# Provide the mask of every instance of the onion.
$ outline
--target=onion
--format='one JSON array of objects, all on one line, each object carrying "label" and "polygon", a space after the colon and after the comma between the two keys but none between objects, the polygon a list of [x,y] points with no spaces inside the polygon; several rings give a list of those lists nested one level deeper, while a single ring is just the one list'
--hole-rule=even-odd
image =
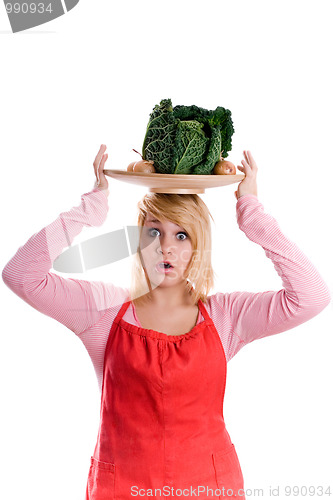
[{"label": "onion", "polygon": [[222,175],[235,175],[236,173],[236,169],[235,165],[231,162],[223,159],[223,157],[221,153],[220,159],[215,165],[213,172],[213,174]]},{"label": "onion", "polygon": [[132,162],[128,165],[127,170],[128,171],[133,172],[133,169],[134,165],[138,162]]},{"label": "onion", "polygon": [[154,163],[153,161],[141,160],[137,162],[136,161],[133,167],[133,172],[139,172],[152,173],[156,172],[156,171],[153,164]]},{"label": "onion", "polygon": [[152,173],[156,172],[156,171],[153,165],[155,161],[152,161],[144,160],[142,156],[139,152],[134,149],[132,150],[141,156],[141,160],[135,162],[131,162],[127,167],[127,171],[132,172],[139,172]]}]

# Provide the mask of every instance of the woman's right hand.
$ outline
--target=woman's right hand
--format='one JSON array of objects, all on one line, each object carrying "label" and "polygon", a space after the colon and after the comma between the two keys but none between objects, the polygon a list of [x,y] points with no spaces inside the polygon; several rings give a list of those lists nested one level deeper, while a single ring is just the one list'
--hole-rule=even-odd
[{"label": "woman's right hand", "polygon": [[94,188],[97,188],[101,190],[105,190],[107,195],[109,194],[108,189],[108,182],[106,177],[103,171],[105,163],[109,155],[105,153],[107,146],[103,144],[102,144],[97,155],[93,164],[96,178],[96,182],[95,183]]}]

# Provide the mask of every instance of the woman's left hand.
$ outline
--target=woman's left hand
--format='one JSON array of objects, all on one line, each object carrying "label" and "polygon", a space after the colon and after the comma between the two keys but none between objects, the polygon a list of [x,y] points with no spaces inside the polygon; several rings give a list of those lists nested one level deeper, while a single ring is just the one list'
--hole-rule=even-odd
[{"label": "woman's left hand", "polygon": [[244,157],[246,159],[241,161],[242,165],[237,167],[240,170],[245,174],[245,178],[239,183],[237,191],[234,193],[237,200],[242,196],[249,194],[253,194],[257,197],[257,182],[256,178],[258,169],[256,164],[250,151],[243,151]]}]

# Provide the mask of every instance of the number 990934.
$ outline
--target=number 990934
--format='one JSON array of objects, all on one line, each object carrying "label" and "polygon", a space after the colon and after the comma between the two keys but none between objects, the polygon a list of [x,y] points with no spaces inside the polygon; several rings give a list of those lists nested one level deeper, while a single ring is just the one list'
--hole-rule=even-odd
[{"label": "number 990934", "polygon": [[5,5],[8,14],[16,13],[17,14],[21,13],[26,14],[32,14],[36,13],[41,14],[48,12],[49,14],[53,12],[51,3],[48,4],[40,2],[39,3],[27,2],[22,3],[14,2],[7,2]]}]

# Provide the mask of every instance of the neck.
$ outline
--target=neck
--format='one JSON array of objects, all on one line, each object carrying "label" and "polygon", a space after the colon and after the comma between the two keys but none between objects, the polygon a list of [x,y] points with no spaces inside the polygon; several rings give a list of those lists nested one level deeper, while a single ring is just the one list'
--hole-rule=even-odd
[{"label": "neck", "polygon": [[148,294],[149,298],[149,302],[157,308],[161,308],[170,307],[174,309],[180,307],[189,306],[193,306],[193,300],[190,293],[186,289],[186,281],[178,284],[170,287],[157,287]]}]

